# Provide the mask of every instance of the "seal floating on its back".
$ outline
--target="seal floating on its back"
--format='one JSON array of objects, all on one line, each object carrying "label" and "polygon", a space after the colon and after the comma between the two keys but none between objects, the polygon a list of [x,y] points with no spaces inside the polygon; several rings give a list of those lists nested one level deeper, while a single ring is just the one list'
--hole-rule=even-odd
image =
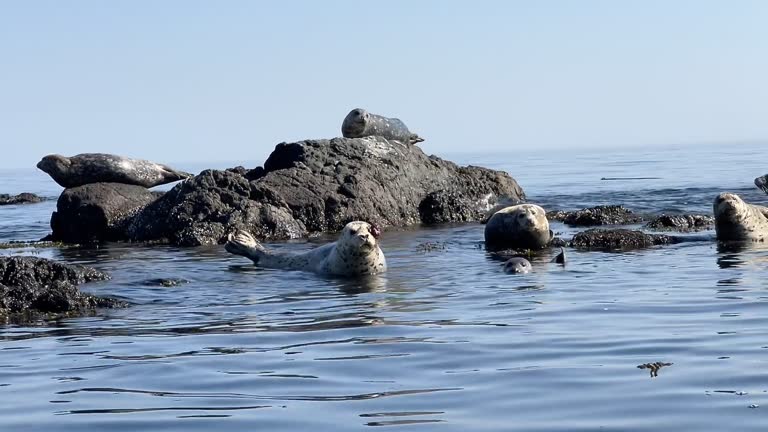
[{"label": "seal floating on its back", "polygon": [[60,185],[66,188],[70,188],[94,183],[109,182],[136,185],[148,188],[177,181],[191,177],[192,174],[175,170],[165,165],[145,160],[128,158],[110,154],[94,153],[86,153],[71,157],[67,157],[55,154],[46,156],[37,164],[37,168],[47,173]]},{"label": "seal floating on its back", "polygon": [[360,138],[370,136],[380,136],[389,140],[396,140],[406,144],[415,144],[424,141],[424,139],[409,131],[404,122],[396,118],[390,118],[370,113],[365,110],[360,108],[356,108],[349,113],[344,120],[342,126],[342,133],[345,138]]},{"label": "seal floating on its back", "polygon": [[765,241],[768,237],[768,207],[748,204],[741,199],[738,195],[730,193],[721,193],[715,199],[713,205],[716,235],[717,239],[723,241]]},{"label": "seal floating on its back", "polygon": [[267,250],[248,233],[243,231],[229,235],[225,248],[228,252],[249,258],[257,265],[263,267],[310,271],[325,275],[346,276],[357,276],[377,274],[386,270],[386,262],[383,253],[379,247],[377,240],[380,235],[380,229],[366,222],[354,221],[346,225],[337,241],[300,254],[274,253]]}]

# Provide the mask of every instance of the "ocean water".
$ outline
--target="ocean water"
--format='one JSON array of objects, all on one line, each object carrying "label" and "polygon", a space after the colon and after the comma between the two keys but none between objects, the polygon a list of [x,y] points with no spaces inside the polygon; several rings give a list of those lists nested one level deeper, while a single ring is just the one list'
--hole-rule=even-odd
[{"label": "ocean water", "polygon": [[[385,231],[382,241],[390,270],[382,276],[355,281],[324,278],[309,273],[259,269],[217,247],[183,248],[114,244],[95,249],[6,250],[2,253],[30,253],[67,262],[87,264],[112,273],[113,280],[81,286],[88,292],[125,298],[133,307],[106,311],[97,316],[62,320],[38,326],[2,326],[0,334],[0,431],[178,430],[354,431],[383,426],[385,430],[454,431],[551,431],[766,430],[768,418],[768,246],[756,245],[736,249],[719,247],[712,231],[698,234],[699,241],[624,253],[568,251],[569,261],[565,267],[535,259],[531,275],[509,276],[481,248],[483,226],[476,224]],[[711,213],[712,198],[721,191],[736,192],[752,203],[768,204],[768,197],[752,185],[753,178],[768,172],[768,145],[733,145],[609,151],[445,155],[456,161],[507,170],[523,187],[531,200],[549,209],[573,209],[600,204],[621,204],[641,212]],[[0,207],[0,241],[38,239],[48,233],[48,222],[56,201],[33,205]],[[0,193],[33,192],[55,198],[61,190],[46,175],[30,170],[0,171]],[[284,250],[305,250],[321,240],[269,245]],[[670,362],[654,377],[638,364]],[[157,286],[156,278],[179,278],[187,282],[173,287]],[[604,181],[602,177],[658,177],[647,180]],[[577,230],[553,223],[554,229],[567,238]],[[425,253],[418,246],[431,241],[445,246]]]}]

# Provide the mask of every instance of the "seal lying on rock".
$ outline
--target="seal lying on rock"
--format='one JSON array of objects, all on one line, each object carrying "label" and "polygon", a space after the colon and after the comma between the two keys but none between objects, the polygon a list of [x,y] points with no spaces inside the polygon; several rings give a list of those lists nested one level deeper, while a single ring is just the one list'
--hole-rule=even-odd
[{"label": "seal lying on rock", "polygon": [[110,182],[142,186],[148,188],[177,181],[191,177],[192,174],[175,170],[165,165],[145,160],[128,158],[115,155],[98,153],[86,153],[71,157],[67,157],[55,154],[46,156],[37,164],[37,168],[47,173],[60,185],[66,188],[70,188],[95,183]]},{"label": "seal lying on rock", "polygon": [[308,252],[297,254],[273,253],[268,251],[247,232],[242,231],[229,235],[225,248],[228,252],[246,257],[252,260],[255,264],[263,267],[310,271],[325,275],[346,276],[354,276],[376,274],[386,270],[386,264],[384,255],[376,242],[381,233],[377,227],[366,222],[356,221],[347,224],[342,231],[341,235],[337,241],[319,247]]},{"label": "seal lying on rock", "polygon": [[509,248],[516,249],[541,249],[548,245],[554,235],[550,229],[545,210],[541,207],[533,204],[521,204],[508,207],[498,211],[489,219],[485,227],[484,233],[486,248],[492,250],[497,250]]},{"label": "seal lying on rock", "polygon": [[730,193],[721,193],[715,199],[713,205],[716,235],[717,239],[723,241],[743,241],[747,240],[763,242],[768,237],[768,207],[753,205],[744,202],[738,195]]},{"label": "seal lying on rock", "polygon": [[380,136],[389,140],[396,140],[406,144],[415,144],[425,140],[416,134],[410,132],[406,125],[400,119],[394,118],[390,118],[370,113],[365,110],[360,108],[356,108],[349,113],[344,120],[342,126],[342,133],[345,138],[360,138],[370,136]]}]

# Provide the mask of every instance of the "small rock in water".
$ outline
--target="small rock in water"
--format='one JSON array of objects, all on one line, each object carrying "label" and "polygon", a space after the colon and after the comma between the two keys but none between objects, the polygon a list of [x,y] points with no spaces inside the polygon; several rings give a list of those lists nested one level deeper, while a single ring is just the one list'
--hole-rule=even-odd
[{"label": "small rock in water", "polygon": [[189,283],[189,281],[184,279],[178,278],[157,278],[155,279],[151,279],[144,282],[147,285],[157,286],[168,287],[178,286],[184,284]]}]

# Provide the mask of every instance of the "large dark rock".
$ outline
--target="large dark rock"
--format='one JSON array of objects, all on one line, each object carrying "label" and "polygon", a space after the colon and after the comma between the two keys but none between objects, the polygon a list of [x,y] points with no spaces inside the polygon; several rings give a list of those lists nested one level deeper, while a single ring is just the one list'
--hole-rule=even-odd
[{"label": "large dark rock", "polygon": [[[179,185],[144,210],[130,225],[128,233],[131,240],[166,240],[177,245],[192,245],[222,243],[228,233],[235,229],[246,229],[261,239],[284,239],[300,237],[311,233],[340,230],[350,220],[364,220],[383,226],[404,226],[419,223],[437,223],[476,220],[495,203],[499,195],[523,200],[524,194],[517,182],[506,173],[477,167],[462,167],[434,156],[428,156],[417,146],[407,146],[376,137],[358,139],[338,138],[330,140],[313,140],[278,144],[262,168],[249,171],[237,168],[227,171],[205,171],[196,177]],[[250,183],[243,173],[254,179]]]},{"label": "large dark rock", "polygon": [[596,250],[625,250],[642,248],[646,248],[651,246],[678,243],[680,240],[674,237],[660,234],[650,234],[635,230],[619,229],[590,229],[576,234],[569,244],[574,248]]},{"label": "large dark rock", "polygon": [[127,225],[134,216],[147,205],[157,199],[156,195],[143,187],[139,186],[115,183],[94,183],[64,190],[57,201],[57,211],[53,213],[51,220],[52,240],[73,243],[86,243],[98,241],[113,241],[124,240]]},{"label": "large dark rock", "polygon": [[23,193],[16,195],[0,194],[0,205],[30,204],[42,202],[44,199],[34,194],[30,193]]},{"label": "large dark rock", "polygon": [[646,228],[658,230],[664,230],[684,232],[707,230],[714,228],[714,217],[709,215],[683,214],[685,215],[662,215],[653,219],[646,224]]},{"label": "large dark rock", "polygon": [[85,313],[98,307],[123,307],[125,303],[115,299],[97,297],[80,292],[75,285],[82,283],[109,279],[109,275],[88,267],[64,264],[41,258],[39,257],[0,257],[0,319],[5,320],[15,315],[51,314],[50,313],[71,315]]},{"label": "large dark rock", "polygon": [[594,207],[582,209],[577,211],[556,211],[548,212],[547,216],[549,220],[553,220],[560,221],[570,226],[581,226],[622,225],[639,223],[643,221],[643,217],[620,205],[602,205]]}]

